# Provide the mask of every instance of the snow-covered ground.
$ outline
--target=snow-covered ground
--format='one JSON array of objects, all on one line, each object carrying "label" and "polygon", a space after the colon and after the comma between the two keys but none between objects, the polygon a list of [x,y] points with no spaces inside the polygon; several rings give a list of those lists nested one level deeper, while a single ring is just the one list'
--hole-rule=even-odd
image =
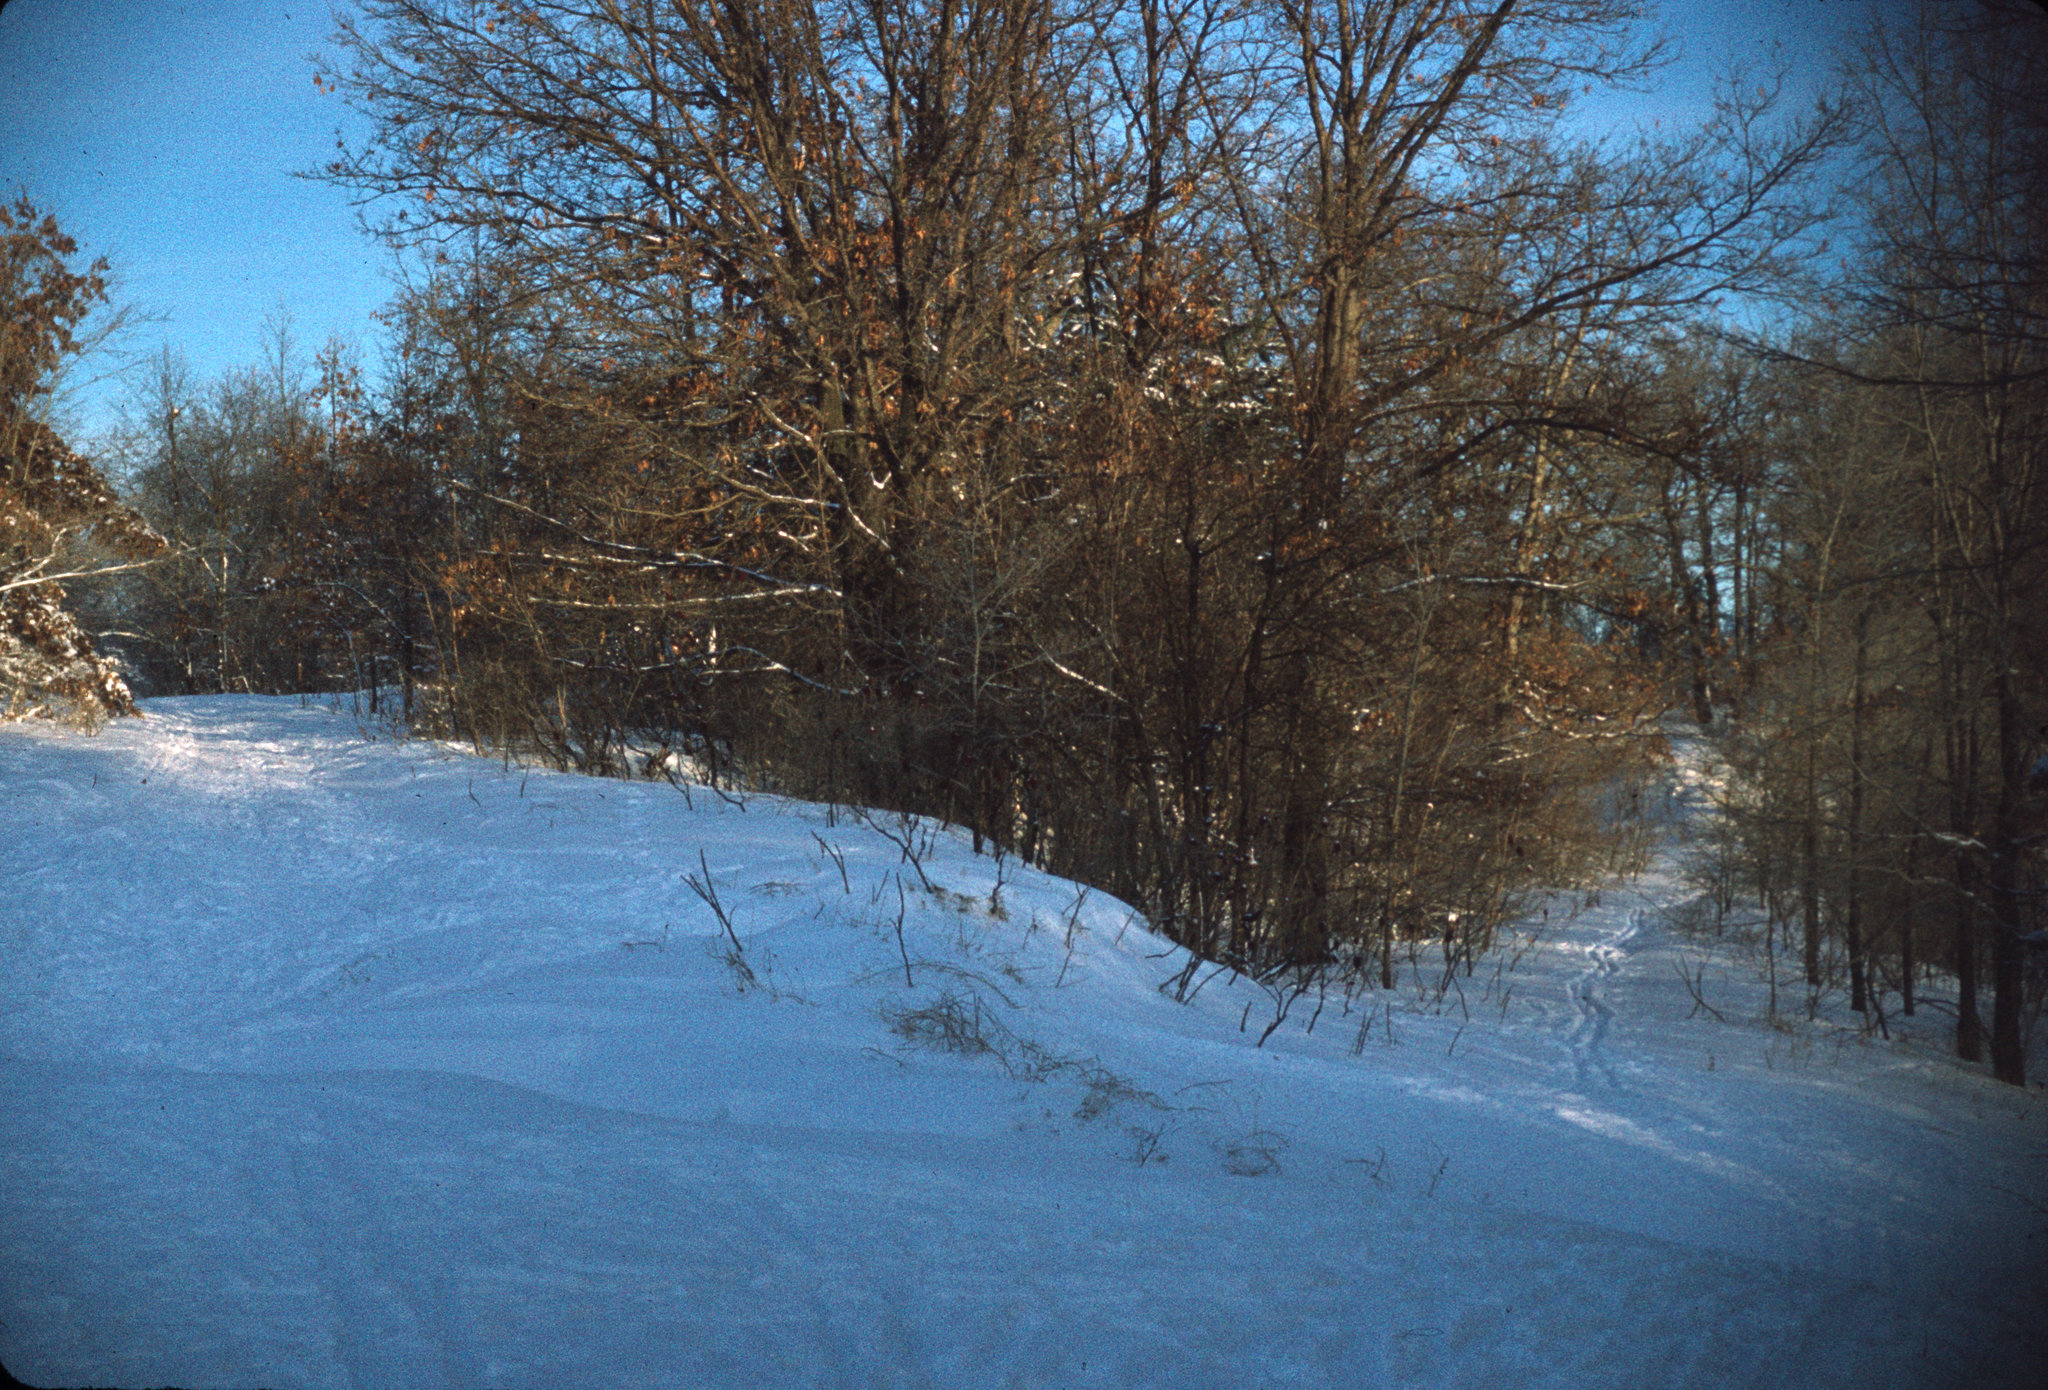
[{"label": "snow-covered ground", "polygon": [[[30,1384],[322,1387],[1413,1387],[2030,1386],[2048,1378],[2048,1103],[1946,1060],[1938,1033],[1884,1043],[1823,1021],[1768,1028],[1750,966],[1673,934],[1678,841],[1701,799],[1697,748],[1674,769],[1669,841],[1644,873],[1583,902],[1565,895],[1434,1009],[1374,996],[1301,1000],[1260,1048],[1274,1005],[1254,983],[1214,978],[1186,1005],[1159,990],[1184,959],[1113,901],[972,852],[962,838],[784,800],[565,776],[371,736],[349,715],[288,698],[160,700],[94,738],[34,725],[0,730],[0,1361]],[[1702,989],[1727,1023],[1696,1010],[1675,965],[1703,960]],[[705,875],[733,934],[685,877]]]}]

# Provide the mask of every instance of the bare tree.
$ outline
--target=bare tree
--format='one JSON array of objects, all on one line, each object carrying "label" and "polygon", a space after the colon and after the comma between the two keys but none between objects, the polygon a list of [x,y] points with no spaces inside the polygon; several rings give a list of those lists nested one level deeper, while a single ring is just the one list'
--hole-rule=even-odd
[{"label": "bare tree", "polygon": [[[1957,887],[1965,922],[1977,916],[1991,927],[1993,1071],[2003,1081],[2023,1082],[2024,937],[2035,912],[2040,812],[2032,779],[2048,717],[2048,681],[2039,595],[2048,578],[2048,225],[2041,212],[2048,199],[2048,27],[2024,9],[1994,6],[1962,17],[1924,6],[1898,28],[1873,29],[1854,74],[1861,88],[1870,239],[1857,285],[1880,344],[1851,371],[1888,401],[1912,443],[1931,511],[1929,572],[1954,691],[1950,740],[1969,764],[1982,746],[1988,776]],[[1958,788],[1964,804],[1978,794]]]},{"label": "bare tree", "polygon": [[[1565,140],[1557,119],[1578,86],[1641,76],[1656,56],[1627,46],[1631,7],[1599,0],[1290,4],[1247,12],[1215,0],[577,1],[544,9],[386,0],[342,33],[352,63],[332,73],[376,124],[327,174],[390,207],[387,234],[495,286],[524,324],[485,371],[503,400],[490,469],[448,472],[460,559],[443,564],[446,670],[494,671],[526,721],[562,749],[603,747],[621,722],[694,723],[710,747],[743,726],[758,769],[949,817],[1131,898],[1205,955],[1291,969],[1362,968],[1367,937],[1388,980],[1396,941],[1438,940],[1467,967],[1519,883],[1586,846],[1566,789],[1603,775],[1625,740],[1606,738],[1656,697],[1623,633],[1648,602],[1621,570],[1640,556],[1630,468],[1684,444],[1638,358],[1717,294],[1760,284],[1810,219],[1791,192],[1827,146],[1829,119],[1772,126],[1767,98],[1732,99],[1709,129],[1668,144],[1608,149]],[[452,345],[477,321],[452,314],[426,340]],[[1691,535],[1692,577],[1719,573]]]}]

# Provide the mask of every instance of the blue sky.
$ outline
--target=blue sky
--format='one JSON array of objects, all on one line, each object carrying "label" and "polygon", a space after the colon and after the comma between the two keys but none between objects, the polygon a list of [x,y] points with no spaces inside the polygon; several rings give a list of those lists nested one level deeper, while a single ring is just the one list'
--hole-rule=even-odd
[{"label": "blue sky", "polygon": [[[390,294],[383,253],[360,234],[347,194],[291,175],[330,156],[337,128],[355,124],[341,97],[316,92],[306,55],[322,47],[333,25],[325,0],[281,4],[233,0],[12,0],[0,14],[0,182],[10,200],[20,189],[57,216],[86,252],[113,260],[119,299],[159,318],[130,334],[129,347],[149,351],[166,341],[187,357],[200,380],[258,359],[265,317],[288,308],[301,348],[310,355],[332,332],[370,344],[370,315]],[[111,391],[104,383],[79,404],[88,429],[102,423]]]},{"label": "blue sky", "polygon": [[[259,359],[265,319],[288,310],[301,351],[309,355],[332,334],[353,341],[374,359],[375,329],[370,316],[390,295],[386,255],[361,234],[348,194],[292,175],[329,157],[337,131],[361,128],[340,97],[315,90],[308,55],[325,47],[333,24],[326,0],[11,0],[0,13],[0,188],[10,200],[20,188],[57,216],[88,252],[114,261],[120,300],[155,318],[128,335],[128,349],[148,353],[166,342],[186,357],[199,381]],[[1663,21],[1686,55],[1653,96],[1615,107],[1677,123],[1701,113],[1715,63],[1731,56],[1763,60],[1776,40],[1810,88],[1834,42],[1866,11],[1871,0],[1697,0],[1667,7]],[[110,422],[120,384],[101,379],[75,393],[76,426],[87,437]]]}]

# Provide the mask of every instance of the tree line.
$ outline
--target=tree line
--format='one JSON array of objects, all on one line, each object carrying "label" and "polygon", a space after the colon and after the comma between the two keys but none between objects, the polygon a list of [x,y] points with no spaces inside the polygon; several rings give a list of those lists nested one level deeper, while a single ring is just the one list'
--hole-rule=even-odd
[{"label": "tree line", "polygon": [[[1886,993],[1909,1015],[1916,1009],[1916,978],[1932,959],[1956,976],[1956,1050],[1973,1061],[1988,1049],[1995,1076],[2023,1082],[2027,1033],[2041,1012],[2044,981],[2043,845],[2048,839],[2048,346],[2048,27],[2037,14],[1994,11],[1981,17],[1922,12],[1913,23],[1869,33],[1849,74],[1856,91],[1860,258],[1830,298],[1827,331],[1815,325],[1772,352],[1773,376],[1789,383],[1767,428],[1780,460],[1773,507],[1784,553],[1773,572],[1785,628],[1758,680],[1759,711],[1737,746],[1752,794],[1734,819],[1740,859],[1771,919],[1798,937],[1799,975],[1811,992],[1845,973],[1853,1007],[1882,1024]],[[1977,1002],[1987,969],[1993,1004],[1988,1031]]]},{"label": "tree line", "polygon": [[[863,0],[578,0],[553,6],[380,0],[340,31],[345,60],[324,73],[373,123],[323,174],[371,199],[412,278],[387,311],[378,386],[339,348],[303,362],[281,330],[259,368],[195,384],[167,351],[138,397],[117,470],[170,556],[89,596],[149,691],[366,689],[420,726],[614,775],[675,771],[946,818],[987,843],[1119,894],[1199,956],[1271,978],[1391,987],[1402,971],[1468,971],[1525,891],[1610,867],[1616,791],[1658,754],[1655,717],[1675,698],[1702,723],[1732,714],[1749,797],[1724,860],[1818,991],[1841,969],[1869,1017],[1931,967],[1966,980],[1959,1047],[1981,1049],[1975,972],[1989,962],[1994,1069],[2021,1079],[2028,934],[2039,926],[2041,662],[2041,31],[2017,10],[1873,33],[1847,98],[1788,115],[1753,74],[1733,82],[1699,130],[1596,141],[1564,118],[1584,93],[1655,72],[1621,0]],[[1742,341],[1728,304],[1825,305]],[[1848,243],[1838,274],[1815,271],[1823,233]],[[1848,214],[1825,206],[1831,180],[1864,197]]]}]

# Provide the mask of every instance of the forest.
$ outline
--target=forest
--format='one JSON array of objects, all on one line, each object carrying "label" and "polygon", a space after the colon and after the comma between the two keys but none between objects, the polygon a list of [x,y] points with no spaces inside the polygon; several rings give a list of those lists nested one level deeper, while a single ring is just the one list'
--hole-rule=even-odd
[{"label": "forest", "polygon": [[152,695],[353,691],[416,731],[606,776],[691,779],[925,816],[1128,902],[1201,961],[1289,989],[1386,987],[1417,953],[1468,972],[1531,891],[1625,869],[1627,791],[1663,753],[1657,718],[1674,707],[1716,735],[1739,772],[1701,877],[1716,914],[1754,920],[1787,1010],[1842,990],[1875,1030],[1937,974],[1954,985],[1956,1052],[2018,1085],[2043,986],[2048,697],[2048,16],[2018,0],[1897,10],[1862,32],[1826,100],[1795,110],[1768,69],[1731,74],[1697,130],[1592,132],[1572,114],[1591,93],[1656,83],[1661,58],[1631,0],[369,0],[323,74],[374,126],[317,175],[359,193],[406,279],[371,334],[377,363],[332,344],[305,357],[280,322],[264,361],[204,382],[167,346],[136,373],[126,427],[86,456],[50,424],[53,386],[107,309],[107,271],[24,195],[0,216],[0,707],[97,723]]}]

